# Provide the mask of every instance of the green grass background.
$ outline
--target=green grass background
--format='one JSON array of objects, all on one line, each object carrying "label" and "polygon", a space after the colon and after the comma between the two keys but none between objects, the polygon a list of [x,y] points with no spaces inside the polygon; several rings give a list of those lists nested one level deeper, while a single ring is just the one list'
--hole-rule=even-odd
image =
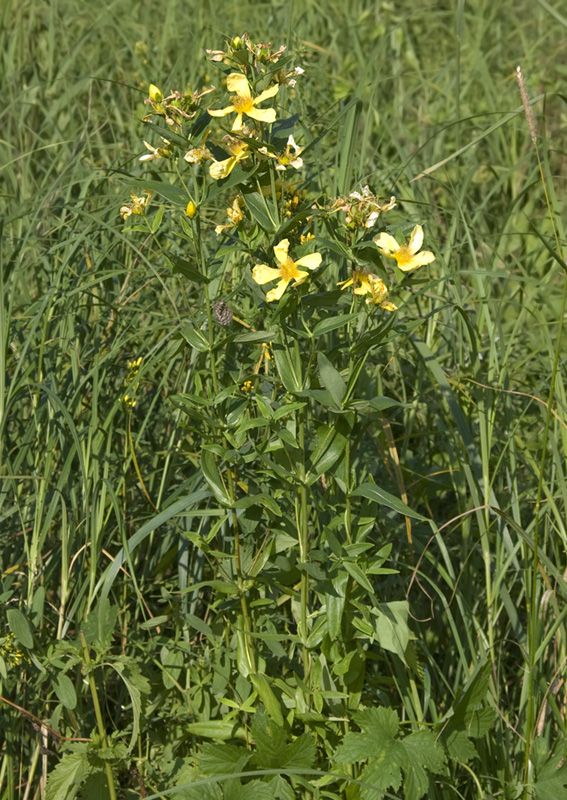
[{"label": "green grass background", "polygon": [[[565,340],[560,327],[564,306],[564,267],[557,241],[564,246],[566,140],[565,77],[567,11],[560,2],[449,0],[418,6],[412,2],[255,3],[4,0],[0,8],[0,210],[1,218],[0,423],[1,427],[0,568],[5,609],[24,603],[44,644],[71,632],[98,596],[97,580],[123,542],[154,514],[138,484],[121,396],[128,360],[144,355],[138,402],[132,421],[132,442],[147,491],[158,510],[182,494],[195,468],[187,454],[177,412],[163,401],[184,386],[186,361],[174,337],[191,311],[185,284],[170,275],[156,245],[124,236],[118,210],[129,194],[128,175],[142,175],[142,104],[151,81],[165,88],[206,85],[212,78],[203,50],[222,48],[224,39],[248,31],[252,39],[295,48],[304,69],[305,115],[324,124],[345,100],[360,98],[359,114],[349,118],[351,147],[346,164],[338,129],[321,140],[318,158],[326,165],[329,191],[344,192],[368,181],[384,194],[395,193],[439,256],[420,281],[414,298],[423,321],[388,363],[382,379],[389,392],[408,403],[390,422],[403,478],[384,470],[392,492],[407,489],[409,505],[431,515],[442,532],[430,543],[428,531],[414,530],[421,588],[415,580],[403,535],[394,541],[394,554],[415,615],[414,631],[428,657],[426,688],[418,690],[397,673],[409,720],[437,720],[479,662],[489,661],[493,698],[500,720],[461,796],[496,796],[523,775],[523,735],[537,733],[549,750],[561,743],[565,728],[566,469]],[[38,736],[22,713],[2,706],[4,743],[0,740],[0,798],[35,797],[41,757]],[[194,555],[177,547],[178,529],[170,523],[132,558],[138,591],[156,616],[166,591],[174,591]],[[1,693],[46,720],[51,704],[29,676],[1,683]],[[547,200],[514,74],[521,63],[531,96],[548,196]],[[120,619],[125,651],[130,630],[145,617],[140,602]],[[387,461],[392,452],[381,431],[376,433],[374,459]],[[125,605],[133,583],[124,579],[117,593]],[[439,787],[439,797],[458,795]]]}]

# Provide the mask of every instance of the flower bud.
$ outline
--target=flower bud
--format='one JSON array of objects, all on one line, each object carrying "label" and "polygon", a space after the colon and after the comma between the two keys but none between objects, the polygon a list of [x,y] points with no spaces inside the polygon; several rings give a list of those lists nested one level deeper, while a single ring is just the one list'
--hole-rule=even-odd
[{"label": "flower bud", "polygon": [[189,201],[186,207],[186,214],[190,219],[194,218],[197,212],[197,208],[194,202],[193,201]]},{"label": "flower bud", "polygon": [[241,39],[239,36],[235,36],[232,41],[232,45],[235,49],[239,48],[239,47],[241,43]]},{"label": "flower bud", "polygon": [[150,83],[149,90],[149,95],[150,99],[154,102],[160,102],[163,98],[162,91],[155,85]]}]

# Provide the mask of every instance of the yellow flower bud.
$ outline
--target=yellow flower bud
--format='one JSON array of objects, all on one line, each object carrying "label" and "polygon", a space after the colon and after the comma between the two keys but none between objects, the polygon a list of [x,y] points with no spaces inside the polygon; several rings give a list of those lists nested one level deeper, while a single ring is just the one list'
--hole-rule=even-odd
[{"label": "yellow flower bud", "polygon": [[155,85],[150,83],[149,90],[149,95],[150,99],[154,102],[160,102],[163,98],[162,91]]},{"label": "yellow flower bud", "polygon": [[233,38],[232,42],[232,46],[236,49],[240,46],[241,42],[241,38],[238,36],[237,36]]},{"label": "yellow flower bud", "polygon": [[190,219],[194,218],[197,212],[197,208],[194,202],[193,201],[189,201],[186,208],[186,214]]}]

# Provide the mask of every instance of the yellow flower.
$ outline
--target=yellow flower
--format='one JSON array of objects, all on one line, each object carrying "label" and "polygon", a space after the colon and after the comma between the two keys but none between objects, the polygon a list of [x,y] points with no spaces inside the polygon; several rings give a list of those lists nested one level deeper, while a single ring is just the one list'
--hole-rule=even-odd
[{"label": "yellow flower", "polygon": [[227,209],[227,215],[230,221],[228,224],[218,225],[215,228],[216,235],[220,235],[224,231],[238,225],[242,221],[244,217],[242,209],[243,199],[241,195],[238,195],[233,202],[232,207]]},{"label": "yellow flower", "polygon": [[318,253],[313,253],[302,257],[294,262],[288,254],[289,240],[285,238],[274,247],[274,254],[281,267],[273,268],[263,264],[254,266],[252,278],[255,282],[261,285],[280,278],[277,286],[266,294],[266,301],[271,302],[275,300],[279,300],[290,282],[294,281],[294,286],[304,283],[309,273],[297,268],[301,266],[311,270],[316,269],[322,261],[322,256]]},{"label": "yellow flower", "polygon": [[155,85],[150,83],[149,90],[149,95],[150,99],[154,102],[160,102],[163,98],[162,91]]},{"label": "yellow flower", "polygon": [[429,251],[418,252],[423,244],[423,230],[421,226],[416,225],[411,234],[409,243],[406,245],[399,245],[396,239],[387,233],[383,232],[374,237],[374,241],[381,253],[387,257],[394,258],[399,269],[405,272],[410,271],[430,263],[435,260],[434,254]]},{"label": "yellow flower", "polygon": [[223,109],[208,109],[208,113],[214,117],[223,117],[230,113],[238,114],[232,126],[232,131],[242,131],[244,114],[258,121],[272,123],[276,120],[276,112],[274,108],[264,109],[257,109],[256,105],[277,94],[279,88],[277,84],[270,87],[255,98],[252,97],[249,83],[245,76],[239,73],[231,73],[227,78],[227,87],[229,92],[236,92],[230,98],[231,104]]},{"label": "yellow flower", "polygon": [[290,135],[287,142],[286,149],[284,152],[278,155],[271,152],[265,147],[260,148],[259,152],[278,161],[278,163],[275,167],[277,171],[285,171],[288,166],[291,166],[299,170],[303,165],[303,161],[300,155],[302,150],[296,143],[292,135]]},{"label": "yellow flower", "polygon": [[186,208],[186,214],[190,219],[194,218],[197,212],[197,208],[194,202],[190,200],[187,205]]},{"label": "yellow flower", "polygon": [[350,279],[338,283],[342,291],[349,286],[354,285],[354,294],[359,295],[370,295],[366,300],[367,304],[377,305],[389,311],[393,311],[397,309],[395,305],[386,299],[388,295],[388,288],[382,279],[376,275],[368,272],[362,269],[353,269],[353,275]]},{"label": "yellow flower", "polygon": [[139,197],[132,193],[131,196],[131,203],[125,205],[120,208],[120,213],[124,219],[133,214],[140,215],[144,214],[147,206],[152,195],[152,190],[147,190],[144,195]]},{"label": "yellow flower", "polygon": [[228,146],[233,155],[222,161],[213,161],[209,168],[210,175],[215,180],[219,180],[227,177],[238,163],[250,155],[249,149],[246,143],[236,140]]}]

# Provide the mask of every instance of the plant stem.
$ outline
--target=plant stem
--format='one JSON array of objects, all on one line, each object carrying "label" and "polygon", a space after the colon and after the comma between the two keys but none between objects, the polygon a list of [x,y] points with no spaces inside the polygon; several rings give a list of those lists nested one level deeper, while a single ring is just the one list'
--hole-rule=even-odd
[{"label": "plant stem", "polygon": [[[101,741],[104,745],[108,745],[97,689],[93,671],[88,668],[88,678],[95,714],[98,729]],[[117,800],[117,797],[113,779],[112,768],[109,762],[105,760],[105,766],[107,778],[110,800]],[[88,647],[84,633],[81,630],[80,636],[83,649],[84,659],[86,667],[89,668],[91,663]]]},{"label": "plant stem", "polygon": [[[305,566],[308,561],[309,550],[308,531],[308,494],[305,482],[305,424],[304,409],[301,408],[299,422],[299,445],[301,456],[300,475],[301,485],[299,493],[300,505],[298,519],[298,535],[301,561]],[[307,643],[308,637],[309,590],[309,573],[304,569],[301,573],[300,606],[300,636],[302,643],[304,675],[304,680],[307,684],[310,670],[310,657]]]}]

